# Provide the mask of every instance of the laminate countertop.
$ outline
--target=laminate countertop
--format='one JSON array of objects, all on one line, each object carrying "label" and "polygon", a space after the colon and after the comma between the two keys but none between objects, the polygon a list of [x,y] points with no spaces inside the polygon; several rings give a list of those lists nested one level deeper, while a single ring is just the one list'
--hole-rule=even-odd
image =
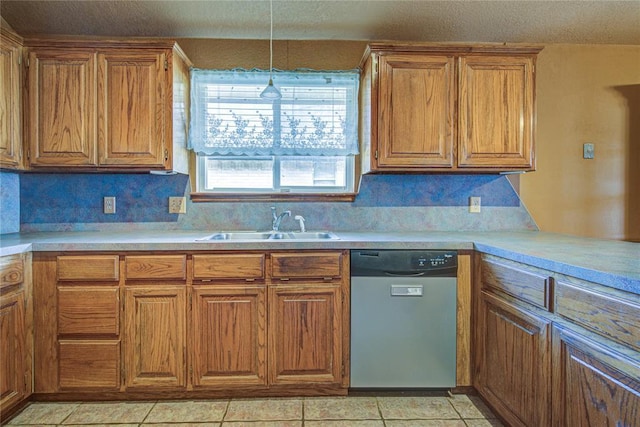
[{"label": "laminate countertop", "polygon": [[50,232],[5,234],[0,236],[0,256],[30,251],[36,252],[51,251],[176,251],[255,250],[352,249],[424,249],[473,250],[498,256],[548,270],[640,295],[640,243],[579,237],[569,235],[530,231],[498,232],[450,232],[430,231],[390,233],[386,232],[358,232],[334,231],[340,240],[278,240],[248,241],[238,240],[226,241],[199,240],[212,234],[212,231],[155,230],[151,231],[108,232]]}]

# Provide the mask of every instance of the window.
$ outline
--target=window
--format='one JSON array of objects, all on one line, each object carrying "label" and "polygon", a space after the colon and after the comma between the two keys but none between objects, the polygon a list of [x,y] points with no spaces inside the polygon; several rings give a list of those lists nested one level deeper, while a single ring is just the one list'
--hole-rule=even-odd
[{"label": "window", "polygon": [[190,146],[197,154],[197,192],[226,193],[346,193],[354,191],[354,156],[357,152],[357,94],[359,77],[357,71],[339,72],[295,71],[289,72],[274,72],[274,83],[282,93],[282,99],[274,101],[264,100],[259,97],[269,78],[269,71],[243,70],[224,71],[206,70],[192,70],[192,81]]}]

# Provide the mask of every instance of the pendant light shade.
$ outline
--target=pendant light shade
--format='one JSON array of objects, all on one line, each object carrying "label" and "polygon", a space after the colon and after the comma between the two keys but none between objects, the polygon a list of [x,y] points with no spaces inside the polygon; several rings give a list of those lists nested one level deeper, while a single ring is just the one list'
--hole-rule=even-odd
[{"label": "pendant light shade", "polygon": [[270,48],[269,46],[270,54],[270,61],[269,70],[270,74],[269,81],[267,86],[260,95],[261,99],[273,100],[277,100],[283,98],[280,92],[276,86],[274,86],[272,78],[273,68],[273,0],[270,0]]}]

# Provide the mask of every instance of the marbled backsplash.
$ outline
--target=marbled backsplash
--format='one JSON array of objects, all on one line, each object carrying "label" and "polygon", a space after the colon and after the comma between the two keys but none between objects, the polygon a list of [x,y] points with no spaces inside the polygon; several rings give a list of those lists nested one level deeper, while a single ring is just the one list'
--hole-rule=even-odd
[{"label": "marbled backsplash", "polygon": [[20,232],[20,175],[16,173],[0,171],[0,234]]},{"label": "marbled backsplash", "polygon": [[[353,203],[304,203],[300,202],[258,203],[192,203],[188,201],[186,215],[168,214],[168,197],[188,195],[190,179],[185,175],[160,176],[143,174],[24,174],[19,177],[20,231],[109,231],[162,229],[225,230],[262,230],[271,228],[270,206],[275,205],[279,211],[291,210],[293,214],[305,216],[307,228],[311,230],[361,231],[466,230],[538,230],[536,225],[506,177],[498,175],[366,175],[362,177],[359,194]],[[467,205],[469,196],[480,196],[482,200],[482,213],[470,215]],[[103,196],[116,196],[116,215],[103,214]],[[286,217],[281,228],[285,230],[297,229],[297,221]]]}]

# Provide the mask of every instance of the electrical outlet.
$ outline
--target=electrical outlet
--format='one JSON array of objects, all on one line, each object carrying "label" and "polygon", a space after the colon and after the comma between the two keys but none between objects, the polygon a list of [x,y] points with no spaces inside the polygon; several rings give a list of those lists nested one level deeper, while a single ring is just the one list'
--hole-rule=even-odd
[{"label": "electrical outlet", "polygon": [[116,197],[113,196],[103,197],[103,210],[104,214],[115,214],[116,212]]},{"label": "electrical outlet", "polygon": [[481,211],[481,197],[470,197],[469,200],[469,212],[472,213],[480,213]]},{"label": "electrical outlet", "polygon": [[169,213],[176,214],[182,214],[186,213],[186,198],[184,197],[169,197]]}]

